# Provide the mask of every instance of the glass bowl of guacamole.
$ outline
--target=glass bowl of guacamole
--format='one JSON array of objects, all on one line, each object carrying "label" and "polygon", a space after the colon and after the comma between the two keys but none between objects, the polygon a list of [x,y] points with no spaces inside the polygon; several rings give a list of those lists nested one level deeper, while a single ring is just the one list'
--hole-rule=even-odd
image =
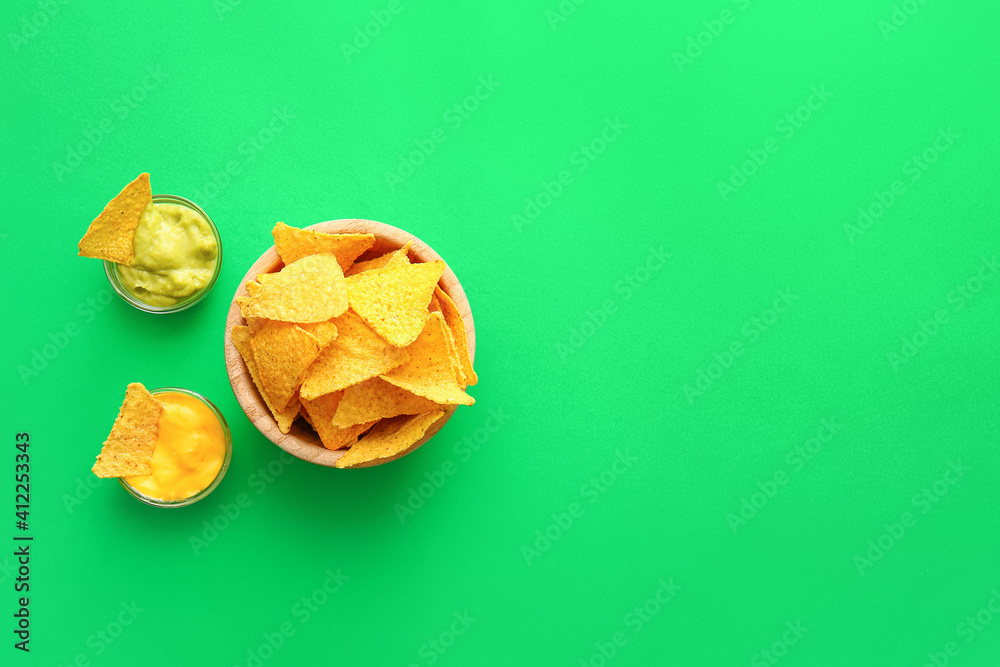
[{"label": "glass bowl of guacamole", "polygon": [[152,200],[141,216],[134,238],[135,257],[130,265],[123,265],[104,260],[104,266],[108,279],[119,296],[139,310],[160,314],[177,312],[191,307],[208,294],[220,273],[222,261],[222,245],[218,229],[207,214],[195,203],[176,195],[153,195]]}]

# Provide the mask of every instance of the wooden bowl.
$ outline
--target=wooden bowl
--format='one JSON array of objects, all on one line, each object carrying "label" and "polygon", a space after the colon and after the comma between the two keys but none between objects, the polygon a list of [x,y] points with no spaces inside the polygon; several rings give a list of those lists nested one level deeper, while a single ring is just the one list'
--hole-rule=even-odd
[{"label": "wooden bowl", "polygon": [[[280,448],[303,460],[330,467],[349,450],[332,451],[325,448],[316,433],[299,419],[294,422],[288,434],[281,434],[270,411],[258,391],[242,358],[232,342],[229,333],[233,326],[245,323],[235,299],[247,294],[245,284],[260,274],[278,270],[283,265],[273,245],[252,266],[241,281],[233,298],[226,322],[224,340],[226,365],[232,389],[245,414],[261,433]],[[368,259],[398,249],[408,242],[412,244],[408,255],[412,261],[427,262],[443,259],[422,240],[405,231],[380,222],[358,219],[342,219],[318,223],[305,229],[329,233],[372,233],[376,238],[375,245],[357,261]],[[467,297],[455,274],[446,266],[439,285],[452,299],[463,318],[467,337],[470,361],[475,361],[475,328]],[[383,459],[366,465],[379,465],[410,453],[431,439],[444,425],[454,412],[455,406],[447,406],[444,415],[429,427],[423,438],[408,449],[389,459]]]}]

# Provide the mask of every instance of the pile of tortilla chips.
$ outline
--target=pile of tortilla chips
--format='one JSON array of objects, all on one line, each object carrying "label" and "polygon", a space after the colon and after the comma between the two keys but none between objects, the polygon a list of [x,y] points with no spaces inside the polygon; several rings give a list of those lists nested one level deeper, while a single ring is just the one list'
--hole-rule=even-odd
[{"label": "pile of tortilla chips", "polygon": [[104,443],[92,470],[100,478],[136,476],[152,474],[151,462],[159,432],[159,421],[162,410],[162,406],[150,392],[140,383],[132,383],[127,386],[126,396],[108,438]]},{"label": "pile of tortilla chips", "polygon": [[471,405],[475,400],[464,390],[478,381],[469,358],[464,322],[453,301],[438,284],[445,268],[444,262],[410,263],[407,246],[387,254],[358,262],[376,243],[372,234],[329,234],[297,229],[279,222],[271,232],[284,266],[277,272],[260,275],[246,285],[247,295],[236,299],[246,324],[233,327],[229,334],[282,433],[288,433],[299,415],[313,427],[326,449],[349,449],[335,464],[339,468],[364,467],[385,462],[406,454],[433,424],[460,405]]},{"label": "pile of tortilla chips", "polygon": [[128,185],[113,199],[106,205],[102,213],[92,222],[84,236],[79,243],[79,256],[103,259],[123,265],[130,265],[134,258],[134,237],[142,214],[152,200],[149,173],[143,173]]}]

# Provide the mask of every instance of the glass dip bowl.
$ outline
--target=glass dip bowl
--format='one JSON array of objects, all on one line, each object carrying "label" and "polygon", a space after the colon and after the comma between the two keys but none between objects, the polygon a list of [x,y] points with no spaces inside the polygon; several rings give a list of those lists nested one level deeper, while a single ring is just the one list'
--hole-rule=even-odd
[{"label": "glass dip bowl", "polygon": [[[197,393],[186,389],[175,387],[165,387],[151,390],[151,394],[156,395],[168,393],[177,393],[193,399],[201,403],[217,420],[223,436],[225,452],[221,466],[210,483],[202,489],[186,497],[173,500],[165,500],[148,495],[131,484],[126,477],[119,478],[120,483],[127,492],[144,503],[155,507],[170,508],[188,506],[208,496],[218,485],[225,475],[230,464],[232,453],[232,439],[230,430],[222,413],[213,403],[203,396]],[[156,455],[154,451],[154,469],[156,464]],[[155,470],[152,476],[156,476]]]},{"label": "glass dip bowl", "polygon": [[192,201],[175,195],[160,194],[152,196],[152,204],[175,205],[189,210],[206,222],[215,240],[216,246],[215,264],[211,277],[203,287],[188,295],[178,298],[171,305],[153,305],[144,301],[126,286],[120,270],[126,267],[104,259],[105,273],[115,292],[124,300],[137,309],[146,312],[158,314],[175,313],[189,308],[197,303],[209,293],[221,272],[222,262],[222,242],[218,229],[207,213]]}]

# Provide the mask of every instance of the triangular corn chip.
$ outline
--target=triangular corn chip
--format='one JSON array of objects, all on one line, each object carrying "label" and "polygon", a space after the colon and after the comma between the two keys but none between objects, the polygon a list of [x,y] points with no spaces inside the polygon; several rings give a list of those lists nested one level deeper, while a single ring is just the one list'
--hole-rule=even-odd
[{"label": "triangular corn chip", "polygon": [[454,336],[447,324],[444,328],[445,337],[447,344],[449,357],[452,367],[455,372],[456,380],[460,387],[465,390],[468,384],[460,359]]},{"label": "triangular corn chip", "polygon": [[374,245],[375,239],[372,234],[331,234],[300,229],[289,226],[282,222],[278,222],[272,231],[276,249],[283,262],[287,265],[307,256],[319,253],[331,253],[335,255],[343,271],[349,270],[355,259]]},{"label": "triangular corn chip", "polygon": [[95,475],[102,478],[131,476],[152,474],[151,461],[158,437],[160,416],[163,407],[141,383],[132,383],[128,385],[125,398],[111,431],[92,469]]},{"label": "triangular corn chip", "polygon": [[251,334],[256,335],[263,327],[266,323],[272,321],[265,318],[250,317],[246,319],[246,323],[250,330]]},{"label": "triangular corn chip", "polygon": [[325,321],[343,314],[348,308],[343,273],[334,255],[329,253],[322,253],[308,256],[286,266],[279,272],[262,282],[259,293],[242,302],[238,299],[243,317],[260,317],[287,322],[308,323]]},{"label": "triangular corn chip", "polygon": [[336,339],[338,332],[335,322],[332,320],[323,322],[304,324],[299,324],[300,327],[311,334],[316,338],[321,350],[327,346],[331,342]]},{"label": "triangular corn chip", "polygon": [[304,412],[309,415],[309,420],[318,434],[325,448],[335,450],[349,446],[357,440],[358,436],[367,431],[375,424],[374,420],[367,423],[355,424],[347,428],[336,427],[333,422],[333,416],[341,399],[342,392],[335,392],[318,397],[312,401],[306,399],[302,400]]},{"label": "triangular corn chip", "polygon": [[445,268],[445,262],[439,260],[429,263],[388,266],[354,275],[346,280],[349,306],[383,338],[397,347],[405,347],[414,341],[423,329],[428,315],[428,307],[435,287]]},{"label": "triangular corn chip", "polygon": [[333,419],[334,425],[344,428],[352,425],[400,415],[410,415],[437,410],[441,407],[432,401],[409,392],[379,378],[375,377],[345,389]]},{"label": "triangular corn chip", "polygon": [[401,388],[440,404],[456,404],[473,405],[474,399],[465,392],[458,382],[457,372],[452,360],[447,339],[447,326],[441,313],[433,313],[428,317],[426,326],[415,341],[405,349],[410,358],[408,362],[380,376],[383,379]]},{"label": "triangular corn chip", "polygon": [[377,423],[369,433],[355,443],[344,456],[334,463],[336,468],[364,467],[394,459],[403,454],[421,439],[428,428],[444,415],[444,411],[439,410],[412,416],[402,416],[383,420]]},{"label": "triangular corn chip", "polygon": [[251,377],[259,392],[275,419],[281,433],[285,434],[289,433],[292,424],[300,409],[300,402],[296,397],[289,402],[283,410],[278,410],[262,385],[260,374],[251,346],[252,335],[248,326],[234,326],[231,330],[231,338],[236,348],[244,359]]},{"label": "triangular corn chip", "polygon": [[434,290],[442,313],[454,339],[465,380],[468,385],[476,385],[479,379],[473,368],[468,349],[468,341],[465,328],[464,320],[455,304],[448,294],[438,286]]},{"label": "triangular corn chip", "polygon": [[349,270],[345,271],[345,276],[350,276],[370,270],[384,267],[390,264],[394,265],[409,264],[408,253],[412,244],[410,242],[393,252],[385,254],[375,258],[353,264]]},{"label": "triangular corn chip", "polygon": [[268,321],[250,341],[262,384],[278,410],[284,410],[300,386],[306,370],[319,354],[320,347],[316,337],[293,323],[274,321]]},{"label": "triangular corn chip", "polygon": [[103,211],[92,223],[78,245],[80,256],[102,259],[129,266],[134,258],[134,235],[142,214],[151,201],[152,197],[148,173],[143,173],[130,183],[112,200],[106,205]]},{"label": "triangular corn chip", "polygon": [[303,398],[311,400],[328,393],[340,390],[386,372],[404,363],[409,357],[405,351],[390,345],[380,337],[352,311],[347,311],[344,315],[334,320],[338,330],[337,338],[326,347],[307,370],[300,391]]}]

